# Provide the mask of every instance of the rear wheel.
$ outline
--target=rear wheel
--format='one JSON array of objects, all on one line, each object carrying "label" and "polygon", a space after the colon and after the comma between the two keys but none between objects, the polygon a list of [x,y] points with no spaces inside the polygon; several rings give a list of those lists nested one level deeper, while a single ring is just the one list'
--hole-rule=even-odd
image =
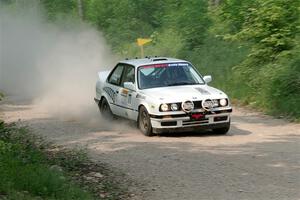
[{"label": "rear wheel", "polygon": [[148,112],[144,106],[142,106],[139,111],[138,124],[139,127],[142,132],[145,136],[153,136],[152,127],[150,119]]},{"label": "rear wheel", "polygon": [[230,127],[230,123],[228,123],[225,127],[213,129],[213,132],[216,134],[224,135],[227,134],[228,130],[229,132]]},{"label": "rear wheel", "polygon": [[114,118],[114,116],[106,99],[107,98],[103,98],[101,102],[100,102],[98,106],[99,106],[99,109],[101,113],[102,117],[108,120],[110,120]]}]

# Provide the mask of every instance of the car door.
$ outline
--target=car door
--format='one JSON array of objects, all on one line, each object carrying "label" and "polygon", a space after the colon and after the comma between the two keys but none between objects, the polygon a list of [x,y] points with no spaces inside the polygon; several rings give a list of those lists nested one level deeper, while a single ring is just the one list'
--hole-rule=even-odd
[{"label": "car door", "polygon": [[110,107],[113,113],[120,116],[123,116],[124,111],[122,110],[125,108],[120,107],[120,93],[121,87],[120,87],[122,76],[124,72],[125,68],[125,65],[121,63],[114,68],[112,72],[109,76],[107,80],[107,86],[104,88],[102,89],[107,93],[108,99],[108,101],[110,105]]},{"label": "car door", "polygon": [[135,84],[135,67],[130,65],[126,65],[124,72],[122,76],[121,82],[120,86],[121,88],[119,92],[118,104],[123,108],[122,112],[123,110],[122,116],[127,117],[125,118],[133,119],[133,120],[137,118],[137,114],[136,97],[136,91],[125,88],[124,85],[125,82],[133,82],[131,83]]}]

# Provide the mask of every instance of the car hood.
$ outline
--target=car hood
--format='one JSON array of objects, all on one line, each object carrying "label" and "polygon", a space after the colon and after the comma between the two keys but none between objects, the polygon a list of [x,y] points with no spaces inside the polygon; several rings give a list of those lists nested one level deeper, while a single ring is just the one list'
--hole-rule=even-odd
[{"label": "car hood", "polygon": [[211,87],[207,85],[192,85],[194,86],[188,85],[190,86],[177,86],[165,87],[148,89],[142,90],[141,94],[143,94],[147,97],[154,98],[154,99],[164,103],[181,102],[187,100],[197,101],[198,100],[211,99],[228,98],[226,94],[223,92],[215,88]]}]

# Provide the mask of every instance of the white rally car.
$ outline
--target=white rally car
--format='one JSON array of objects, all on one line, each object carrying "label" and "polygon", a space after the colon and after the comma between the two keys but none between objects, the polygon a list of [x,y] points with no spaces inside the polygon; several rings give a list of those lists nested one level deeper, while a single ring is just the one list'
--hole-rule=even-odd
[{"label": "white rally car", "polygon": [[180,131],[185,130],[209,129],[216,133],[226,134],[230,127],[230,114],[232,110],[228,96],[223,92],[206,84],[212,80],[211,76],[201,76],[190,62],[173,58],[155,57],[154,58],[134,59],[121,61],[110,71],[103,71],[98,73],[99,78],[96,84],[96,95],[95,99],[102,115],[108,119],[118,116],[136,121],[139,128],[145,135],[150,136],[155,133]]}]

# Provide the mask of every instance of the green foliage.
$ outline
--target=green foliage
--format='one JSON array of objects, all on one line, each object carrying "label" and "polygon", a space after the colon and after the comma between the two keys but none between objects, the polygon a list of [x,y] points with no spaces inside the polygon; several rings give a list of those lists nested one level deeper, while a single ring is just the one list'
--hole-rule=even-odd
[{"label": "green foliage", "polygon": [[213,76],[213,80],[212,84],[220,89],[225,90],[231,97],[233,94],[232,88],[235,87],[232,76],[233,71],[231,67],[240,63],[246,56],[249,50],[245,47],[241,47],[237,42],[231,42],[225,41],[218,37],[209,36],[204,39],[203,44],[197,50],[185,52],[186,56],[186,59],[191,61],[198,68],[202,75],[209,74]]},{"label": "green foliage", "polygon": [[[282,114],[299,118],[299,80],[298,76],[299,66],[299,43],[300,1],[290,0],[222,0],[218,6],[209,4],[208,0],[188,0],[184,1],[174,0],[159,1],[155,0],[83,0],[84,19],[97,27],[102,31],[116,53],[125,57],[140,57],[140,51],[135,40],[140,37],[152,37],[153,42],[144,46],[145,55],[171,56],[190,60],[200,69],[201,73],[208,73],[213,75],[215,80],[213,84],[223,89],[233,97],[238,99],[245,103],[259,107],[270,113],[278,115]],[[76,16],[77,0],[41,0],[50,19],[54,19],[61,14]]]},{"label": "green foliage", "polygon": [[7,199],[36,199],[40,198],[47,199],[92,199],[91,195],[81,189],[70,181],[62,170],[50,167],[47,157],[42,150],[46,145],[40,140],[34,136],[28,133],[28,130],[23,128],[20,129],[13,125],[7,125],[0,121],[0,193]]},{"label": "green foliage", "polygon": [[220,32],[221,34],[230,33],[236,33],[240,31],[244,23],[248,16],[249,10],[250,7],[256,5],[256,0],[249,0],[245,1],[237,0],[224,0],[220,6],[220,7],[215,10],[214,9],[215,20],[217,20],[220,22],[213,28],[217,28],[221,27],[226,29],[226,31],[222,30]]},{"label": "green foliage", "polygon": [[86,19],[99,27],[99,29],[103,31],[109,41],[112,45],[114,49],[121,51],[123,46],[129,43],[135,42],[138,37],[149,37],[154,30],[156,28],[160,26],[160,22],[158,21],[162,8],[159,1],[147,0],[143,1],[123,0],[89,0],[85,2],[86,6]]},{"label": "green foliage", "polygon": [[273,106],[273,108],[269,108],[273,114],[281,115],[296,116],[300,116],[300,57],[300,51],[295,51],[295,55],[290,56],[283,59],[278,64],[278,69],[272,68],[274,74],[271,78],[270,85],[266,93],[267,93],[266,98],[270,103],[269,106]]},{"label": "green foliage", "polygon": [[[299,11],[300,1],[287,0],[256,0],[254,4],[248,5],[247,10],[249,12],[243,14],[245,21],[240,26],[238,31],[230,36],[226,37],[242,42],[247,42],[251,44],[250,52],[244,61],[234,67],[234,72],[233,76],[237,83],[244,86],[235,89],[236,96],[246,102],[266,109],[273,114],[283,114],[296,116],[300,116],[298,111],[300,95],[299,86],[299,50],[299,38],[296,37],[299,32]],[[228,21],[236,21],[235,17],[229,18]],[[225,9],[223,12],[227,12]]]},{"label": "green foliage", "polygon": [[160,56],[179,57],[181,56],[181,51],[184,47],[185,43],[182,37],[179,32],[175,29],[164,29],[164,31],[155,35],[154,41],[152,44],[145,46],[145,51],[146,51],[148,55],[152,55],[152,56],[156,55]]},{"label": "green foliage", "polygon": [[184,48],[187,49],[192,50],[200,46],[205,38],[207,34],[208,29],[211,24],[211,21],[208,15],[208,4],[207,0],[196,0],[198,1],[192,0],[181,1],[173,0],[168,0],[166,4],[165,17],[163,25],[168,28],[170,27],[174,30],[179,34],[180,34],[185,44]]},{"label": "green foliage", "polygon": [[60,17],[65,15],[69,15],[76,16],[77,10],[77,0],[41,0],[41,2],[44,7],[46,11],[46,13],[49,19],[54,21],[55,20]]}]

